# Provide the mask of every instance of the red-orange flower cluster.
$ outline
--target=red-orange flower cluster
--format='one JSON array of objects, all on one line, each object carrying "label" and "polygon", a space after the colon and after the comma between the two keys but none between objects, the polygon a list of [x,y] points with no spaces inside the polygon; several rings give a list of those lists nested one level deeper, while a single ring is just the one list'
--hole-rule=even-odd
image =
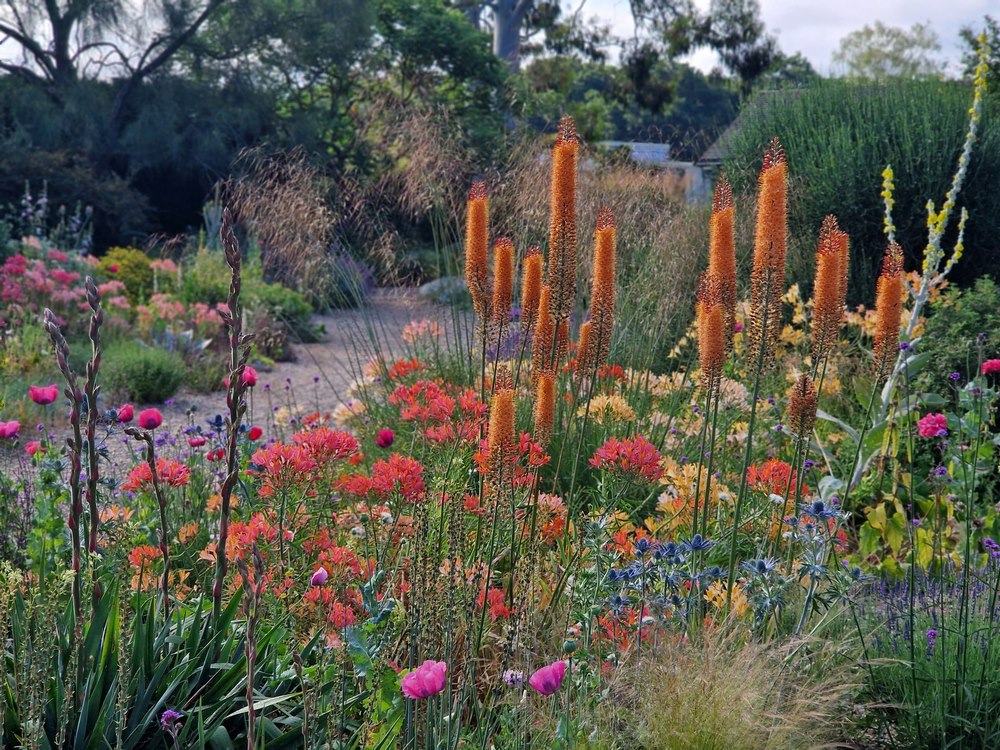
[{"label": "red-orange flower cluster", "polygon": [[[159,483],[174,487],[180,487],[188,484],[190,477],[190,469],[184,464],[165,458],[158,458],[156,462],[156,470]],[[152,472],[147,462],[138,465],[131,470],[127,479],[121,486],[121,490],[130,491],[148,490],[152,488]]]},{"label": "red-orange flower cluster", "polygon": [[652,482],[658,480],[663,474],[661,463],[662,457],[658,450],[644,437],[640,435],[633,438],[624,439],[610,438],[594,455],[589,461],[592,466],[598,469]]}]

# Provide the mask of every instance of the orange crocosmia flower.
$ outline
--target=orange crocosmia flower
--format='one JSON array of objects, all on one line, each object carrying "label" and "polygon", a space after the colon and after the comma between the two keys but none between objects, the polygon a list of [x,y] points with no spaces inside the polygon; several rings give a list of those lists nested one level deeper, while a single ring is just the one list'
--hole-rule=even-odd
[{"label": "orange crocosmia flower", "polygon": [[160,558],[161,554],[157,548],[147,544],[134,547],[129,553],[128,558],[130,566],[137,569],[150,567],[151,564]]},{"label": "orange crocosmia flower", "polygon": [[107,523],[111,522],[126,523],[131,519],[135,511],[129,508],[114,504],[101,510],[100,515],[100,519],[101,523]]},{"label": "orange crocosmia flower", "polygon": [[[180,487],[188,484],[190,477],[190,469],[184,464],[165,458],[158,458],[155,463],[158,481],[171,487]],[[120,486],[123,491],[135,491],[152,489],[152,472],[148,463],[142,463],[132,469],[126,481]]]},{"label": "orange crocosmia flower", "polygon": [[388,368],[387,374],[390,379],[399,379],[404,377],[423,368],[424,366],[417,357],[409,360],[398,360]]},{"label": "orange crocosmia flower", "polygon": [[196,522],[192,522],[182,526],[178,531],[178,541],[182,544],[188,544],[196,537],[199,531],[199,524]]},{"label": "orange crocosmia flower", "polygon": [[319,427],[294,434],[291,440],[297,445],[305,449],[318,465],[323,465],[330,462],[347,458],[355,454],[358,449],[358,441],[349,432],[333,430],[326,427]]},{"label": "orange crocosmia flower", "polygon": [[621,440],[617,438],[609,438],[602,447],[597,450],[589,462],[594,468],[652,482],[658,480],[663,474],[661,463],[662,457],[655,447],[644,436],[638,436]]},{"label": "orange crocosmia flower", "polygon": [[490,617],[492,621],[509,618],[514,610],[506,604],[504,590],[492,586],[487,593],[484,589],[480,591],[477,601],[478,606],[481,608],[487,606]]},{"label": "orange crocosmia flower", "polygon": [[276,443],[253,453],[252,462],[260,467],[248,473],[262,477],[263,482],[259,492],[261,497],[271,497],[279,490],[308,480],[318,467],[309,449],[299,445],[291,445]]},{"label": "orange crocosmia flower", "polygon": [[[796,490],[797,474],[788,463],[772,457],[759,466],[750,466],[747,470],[747,482],[755,490],[783,496]],[[804,483],[801,492],[803,496],[809,494],[809,489]]]}]

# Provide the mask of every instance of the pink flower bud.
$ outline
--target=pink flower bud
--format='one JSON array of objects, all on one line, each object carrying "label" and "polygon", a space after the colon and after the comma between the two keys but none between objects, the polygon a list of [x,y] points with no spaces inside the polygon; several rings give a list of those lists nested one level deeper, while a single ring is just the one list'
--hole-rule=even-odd
[{"label": "pink flower bud", "polygon": [[53,384],[49,386],[29,386],[29,396],[32,401],[40,405],[47,405],[52,403],[58,398],[59,390],[57,384]]},{"label": "pink flower bud", "polygon": [[155,429],[161,425],[163,420],[162,414],[156,408],[151,408],[140,412],[138,419],[138,423],[141,428],[149,430]]},{"label": "pink flower bud", "polygon": [[375,439],[376,445],[382,448],[388,448],[394,443],[394,434],[393,430],[387,428],[379,431],[379,432]]}]

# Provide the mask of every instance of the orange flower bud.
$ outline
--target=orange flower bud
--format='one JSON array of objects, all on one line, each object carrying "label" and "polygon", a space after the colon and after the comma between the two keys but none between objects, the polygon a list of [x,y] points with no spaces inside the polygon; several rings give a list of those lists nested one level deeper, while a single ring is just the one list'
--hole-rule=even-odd
[{"label": "orange flower bud", "polygon": [[485,183],[478,180],[473,183],[467,203],[467,213],[465,255],[465,274],[474,309],[483,325],[488,319],[488,308],[490,296],[487,259],[488,239],[488,198]]},{"label": "orange flower bud", "polygon": [[874,346],[875,374],[877,382],[881,382],[888,378],[895,359],[897,355],[904,293],[903,270],[903,256],[901,247],[894,242],[888,246],[883,262],[883,268],[876,287],[876,326]]}]

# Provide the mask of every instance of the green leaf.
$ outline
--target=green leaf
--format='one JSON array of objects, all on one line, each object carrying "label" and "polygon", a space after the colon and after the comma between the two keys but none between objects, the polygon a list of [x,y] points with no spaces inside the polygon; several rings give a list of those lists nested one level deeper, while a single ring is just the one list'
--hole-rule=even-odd
[{"label": "green leaf", "polygon": [[826,421],[831,422],[847,433],[853,440],[856,445],[859,440],[859,435],[857,431],[845,422],[821,409],[817,409],[817,417]]},{"label": "green leaf", "polygon": [[859,552],[862,556],[866,556],[870,555],[878,550],[881,540],[881,534],[867,522],[861,526],[859,533]]},{"label": "green leaf", "polygon": [[885,530],[885,537],[887,542],[895,554],[898,555],[906,535],[905,522],[905,518],[900,514],[895,514],[888,519]]}]

